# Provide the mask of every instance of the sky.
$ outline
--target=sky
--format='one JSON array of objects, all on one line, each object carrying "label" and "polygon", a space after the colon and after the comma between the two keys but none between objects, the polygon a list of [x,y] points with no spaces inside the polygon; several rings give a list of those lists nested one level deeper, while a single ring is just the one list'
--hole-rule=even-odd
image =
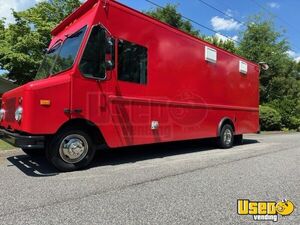
[{"label": "sky", "polygon": [[[244,28],[243,24],[249,16],[262,12],[268,15],[272,14],[275,19],[275,25],[278,30],[285,31],[285,36],[290,43],[291,47],[289,53],[296,61],[300,61],[300,26],[298,25],[300,22],[300,13],[298,12],[300,8],[300,0],[227,0],[229,1],[221,0],[150,0],[153,2],[163,6],[169,3],[173,3],[178,4],[178,9],[181,14],[216,31],[216,34],[199,26],[200,25],[192,24],[197,29],[199,29],[202,34],[211,35],[215,35],[222,39],[226,39],[225,35],[230,38],[237,41],[239,40],[239,35]],[[10,8],[18,11],[26,9],[43,0],[0,0],[0,18],[5,16],[7,23],[13,22]],[[138,10],[142,11],[155,8],[153,5],[145,0],[119,0],[120,2]],[[204,4],[206,3],[216,8],[215,10]],[[222,14],[220,11],[224,12],[226,15]]]}]

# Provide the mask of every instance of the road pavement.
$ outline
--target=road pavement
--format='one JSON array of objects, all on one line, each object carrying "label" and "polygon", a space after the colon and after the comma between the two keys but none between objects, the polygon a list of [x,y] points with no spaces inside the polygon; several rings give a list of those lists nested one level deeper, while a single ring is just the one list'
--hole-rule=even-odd
[{"label": "road pavement", "polygon": [[[6,225],[63,224],[81,225],[88,224],[129,225],[156,224],[160,225],[177,224],[273,224],[300,225],[300,215],[298,206],[300,206],[300,134],[281,134],[247,135],[244,144],[228,150],[216,149],[211,141],[190,141],[128,148],[99,152],[92,166],[86,170],[69,173],[59,173],[49,165],[43,157],[30,157],[24,154],[19,150],[0,152],[0,224]],[[285,199],[292,200],[296,207],[292,215],[285,217],[279,216],[278,222],[262,222],[254,221],[252,215],[242,216],[237,214],[237,199],[247,199],[261,201],[278,201]]]}]

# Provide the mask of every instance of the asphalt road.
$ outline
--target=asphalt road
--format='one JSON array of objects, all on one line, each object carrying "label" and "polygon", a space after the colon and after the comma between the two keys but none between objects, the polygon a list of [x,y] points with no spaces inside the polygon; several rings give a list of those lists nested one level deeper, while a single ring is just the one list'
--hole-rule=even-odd
[{"label": "asphalt road", "polygon": [[[18,150],[0,153],[0,224],[8,225],[43,224],[89,224],[128,225],[157,224],[161,225],[176,224],[291,224],[300,225],[300,219],[299,207],[300,204],[300,134],[270,134],[266,135],[246,135],[246,143],[229,150],[215,149],[210,142],[204,141],[185,142],[120,149],[109,152],[99,153],[92,166],[87,170],[70,173],[57,173],[42,157],[30,158]],[[279,222],[254,222],[252,216],[243,216],[237,215],[237,199],[263,200],[278,201],[285,199],[292,200],[296,206],[294,213],[287,217],[279,217]]]}]

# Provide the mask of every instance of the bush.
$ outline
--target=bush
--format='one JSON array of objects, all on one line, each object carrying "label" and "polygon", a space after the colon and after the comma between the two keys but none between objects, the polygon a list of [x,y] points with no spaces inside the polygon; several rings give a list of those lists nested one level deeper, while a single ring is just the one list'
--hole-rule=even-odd
[{"label": "bush", "polygon": [[292,116],[290,119],[290,129],[291,129],[295,130],[300,131],[300,119],[296,117]]},{"label": "bush", "polygon": [[299,116],[300,116],[299,112],[300,104],[298,100],[296,99],[282,98],[284,99],[276,100],[275,100],[269,103],[268,106],[275,109],[277,111],[278,111],[281,116],[281,121],[282,127],[286,127],[286,128],[295,130],[296,129],[300,126],[299,121],[300,120]]},{"label": "bush", "polygon": [[260,106],[260,118],[261,130],[265,131],[269,131],[280,130],[281,128],[281,116],[279,112],[273,108],[272,108],[269,106]]}]

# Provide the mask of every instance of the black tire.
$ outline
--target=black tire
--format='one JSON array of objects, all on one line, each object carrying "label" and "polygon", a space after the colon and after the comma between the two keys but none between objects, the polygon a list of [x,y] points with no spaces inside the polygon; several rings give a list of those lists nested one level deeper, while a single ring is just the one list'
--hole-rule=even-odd
[{"label": "black tire", "polygon": [[[94,157],[95,153],[95,147],[89,135],[81,130],[74,129],[65,129],[61,131],[52,138],[48,143],[46,150],[46,156],[49,162],[55,166],[59,171],[65,172],[69,172],[78,170],[86,168],[90,164]],[[68,144],[72,144],[71,139],[72,136],[77,136],[81,142],[81,146],[79,147],[86,146],[84,149],[85,153],[81,154],[80,158],[80,161],[72,162],[71,158],[68,159],[61,147],[63,140],[65,143],[69,140]],[[76,140],[77,137],[73,139]]]},{"label": "black tire", "polygon": [[31,156],[40,156],[45,154],[45,149],[27,149],[23,148],[22,151],[28,155]]},{"label": "black tire", "polygon": [[234,139],[235,143],[235,144],[240,145],[244,144],[243,143],[243,135],[236,135]]},{"label": "black tire", "polygon": [[232,126],[228,124],[225,124],[222,128],[220,134],[220,136],[218,138],[218,146],[223,149],[227,149],[232,147],[234,143],[234,132]]}]

